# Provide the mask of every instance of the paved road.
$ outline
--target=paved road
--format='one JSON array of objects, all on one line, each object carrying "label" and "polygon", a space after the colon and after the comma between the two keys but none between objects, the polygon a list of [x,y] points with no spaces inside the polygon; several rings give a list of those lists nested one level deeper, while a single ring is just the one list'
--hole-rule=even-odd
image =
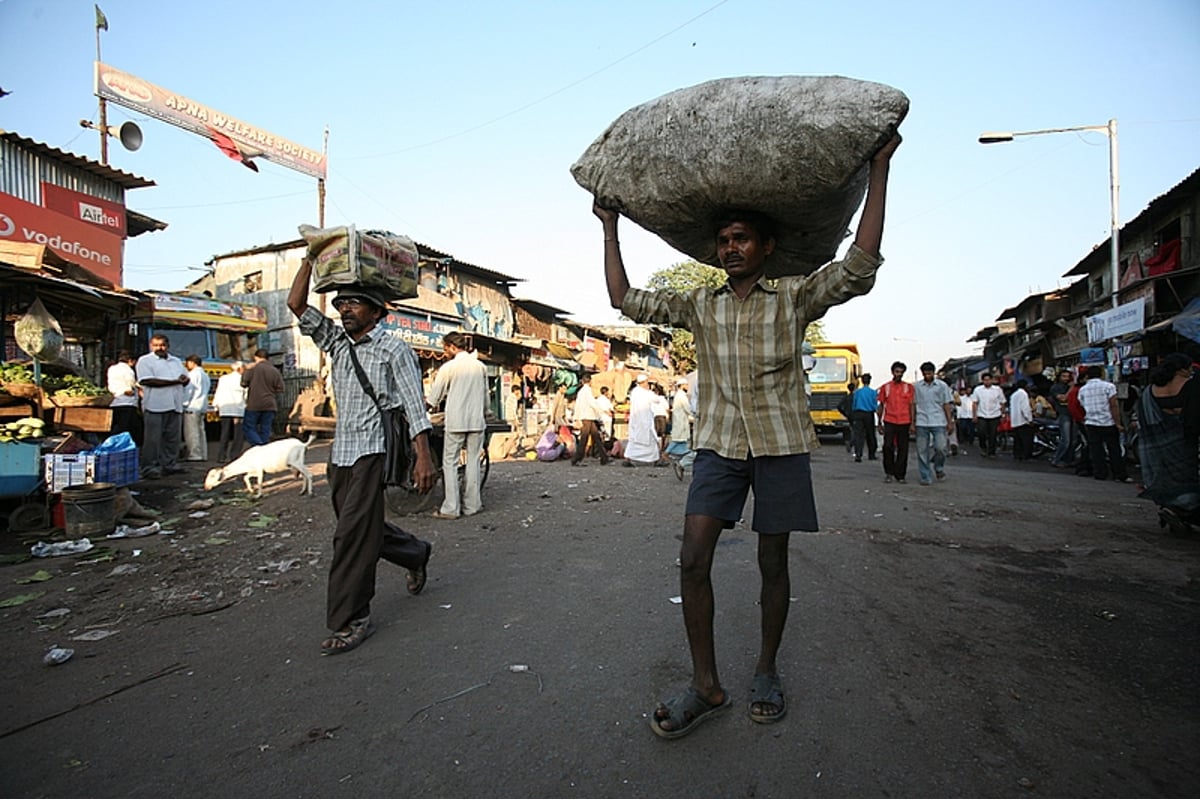
[{"label": "paved road", "polygon": [[[1166,538],[1131,487],[970,456],[952,459],[947,482],[926,488],[911,484],[886,486],[876,463],[856,464],[831,445],[813,456],[823,532],[792,536],[792,613],[780,660],[791,702],[787,720],[767,727],[750,723],[745,710],[757,645],[755,535],[740,525],[722,537],[716,567],[718,661],[735,706],[681,741],[661,742],[646,725],[653,703],[687,681],[689,668],[679,611],[676,560],[685,486],[667,470],[518,462],[494,464],[482,516],[457,522],[410,521],[436,544],[429,589],[416,599],[403,592],[402,574],[384,563],[374,613],[382,628],[361,650],[335,658],[316,655],[323,615],[323,576],[318,565],[278,592],[257,594],[223,611],[147,622],[52,670],[39,665],[47,636],[13,635],[1,658],[4,720],[0,725],[0,783],[5,797],[444,797],[1013,797],[1192,797],[1200,794],[1200,690],[1197,564],[1200,542]],[[328,547],[328,492],[322,480],[294,546]]]}]

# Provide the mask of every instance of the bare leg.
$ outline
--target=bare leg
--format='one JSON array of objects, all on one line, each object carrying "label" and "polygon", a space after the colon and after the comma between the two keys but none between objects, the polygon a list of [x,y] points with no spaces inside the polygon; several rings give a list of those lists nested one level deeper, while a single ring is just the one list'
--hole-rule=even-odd
[{"label": "bare leg", "polygon": [[[705,516],[689,515],[685,517],[684,540],[681,549],[681,569],[680,580],[684,621],[693,663],[692,687],[711,705],[721,705],[725,700],[725,694],[720,685],[715,659],[713,632],[714,605],[711,578],[711,569],[715,547],[723,526],[722,520]],[[674,729],[669,720],[669,712],[662,705],[655,711],[663,729]]]},{"label": "bare leg", "polygon": [[[755,669],[756,674],[777,674],[776,656],[780,646],[790,604],[790,579],[788,567],[788,548],[790,533],[769,535],[759,534],[758,560],[762,581],[760,599],[762,614],[761,628],[762,636],[761,650]],[[772,715],[781,709],[767,703],[755,703],[754,712],[763,715]]]}]

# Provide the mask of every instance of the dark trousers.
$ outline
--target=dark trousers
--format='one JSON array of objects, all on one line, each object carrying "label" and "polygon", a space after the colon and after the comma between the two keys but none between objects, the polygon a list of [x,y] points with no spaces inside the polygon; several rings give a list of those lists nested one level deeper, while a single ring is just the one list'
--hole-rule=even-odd
[{"label": "dark trousers", "polygon": [[246,410],[243,423],[245,440],[254,446],[270,443],[273,421],[277,411],[272,410],[256,411]]},{"label": "dark trousers", "polygon": [[220,416],[220,436],[218,448],[218,462],[223,464],[235,459],[241,454],[244,444],[243,429],[243,418],[234,416]]},{"label": "dark trousers", "polygon": [[595,448],[599,453],[602,465],[609,461],[609,456],[603,445],[603,440],[597,421],[586,419],[580,421],[580,432],[576,448],[576,453],[571,463],[580,463],[586,454],[591,454]]},{"label": "dark trousers", "polygon": [[967,418],[957,420],[957,432],[959,445],[964,447],[970,444],[975,438],[975,425],[972,419]]},{"label": "dark trousers", "polygon": [[[1120,435],[1115,425],[1105,426],[1085,425],[1088,445],[1094,478],[1103,480],[1108,478],[1110,469],[1113,477],[1122,481],[1128,478],[1120,444]],[[1107,462],[1105,455],[1107,451]]]},{"label": "dark trousers", "polygon": [[885,422],[883,437],[883,467],[886,474],[901,480],[905,479],[907,466],[910,424],[897,424]]},{"label": "dark trousers", "polygon": [[977,431],[980,451],[988,455],[995,455],[996,451],[998,425],[1000,421],[1000,417],[992,418],[987,418],[979,417],[976,421]]},{"label": "dark trousers", "polygon": [[1015,459],[1021,461],[1030,459],[1032,456],[1034,433],[1035,432],[1033,424],[1027,424],[1012,428],[1013,440],[1013,453]]},{"label": "dark trousers", "polygon": [[861,459],[865,443],[869,459],[875,459],[877,449],[875,413],[869,411],[851,411],[852,445],[856,459]]},{"label": "dark trousers", "polygon": [[180,448],[182,414],[174,411],[160,412],[148,412],[143,413],[144,431],[143,444],[140,457],[142,473],[161,473],[166,470],[177,468],[177,459]]},{"label": "dark trousers", "polygon": [[363,456],[350,467],[329,464],[327,470],[335,514],[337,518],[327,594],[327,627],[334,632],[343,629],[353,620],[362,619],[370,614],[370,604],[375,592],[377,562],[381,557],[408,570],[420,569],[428,561],[431,545],[384,520],[385,502],[382,482],[383,454]]},{"label": "dark trousers", "polygon": [[111,408],[112,416],[110,435],[116,435],[127,431],[136,443],[140,443],[142,435],[138,407],[134,406],[117,406]]}]

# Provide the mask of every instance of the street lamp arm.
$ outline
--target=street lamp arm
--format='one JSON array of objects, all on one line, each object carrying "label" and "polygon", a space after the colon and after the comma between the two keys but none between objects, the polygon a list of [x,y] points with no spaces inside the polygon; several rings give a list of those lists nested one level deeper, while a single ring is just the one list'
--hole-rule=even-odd
[{"label": "street lamp arm", "polygon": [[1009,142],[1017,137],[1070,132],[1099,132],[1111,137],[1113,133],[1114,124],[1111,120],[1107,125],[1094,125],[1024,131],[990,131],[980,134],[978,141],[982,144],[987,144]]}]

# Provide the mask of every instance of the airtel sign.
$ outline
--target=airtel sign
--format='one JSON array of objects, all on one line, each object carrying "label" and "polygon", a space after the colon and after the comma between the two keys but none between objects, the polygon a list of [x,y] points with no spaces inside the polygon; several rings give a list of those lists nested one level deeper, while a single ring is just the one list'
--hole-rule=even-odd
[{"label": "airtel sign", "polygon": [[47,208],[75,219],[95,225],[123,238],[127,237],[125,209],[123,205],[42,181],[41,187],[42,191],[43,205]]}]

